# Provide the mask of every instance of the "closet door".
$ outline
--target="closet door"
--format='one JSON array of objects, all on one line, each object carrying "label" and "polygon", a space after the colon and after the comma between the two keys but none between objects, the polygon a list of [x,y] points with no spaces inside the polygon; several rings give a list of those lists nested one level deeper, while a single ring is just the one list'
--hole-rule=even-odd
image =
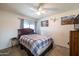
[{"label": "closet door", "polygon": [[79,57],[79,30],[77,34],[78,34],[78,42],[77,40],[78,46],[77,51],[78,49],[77,53]]},{"label": "closet door", "polygon": [[77,50],[78,45],[77,41],[78,43],[78,36],[76,31],[71,31],[70,34],[70,54],[71,56],[75,56],[79,54],[77,54],[78,52],[78,48]]},{"label": "closet door", "polygon": [[79,31],[71,31],[70,34],[70,55],[73,56],[78,56],[79,54]]}]

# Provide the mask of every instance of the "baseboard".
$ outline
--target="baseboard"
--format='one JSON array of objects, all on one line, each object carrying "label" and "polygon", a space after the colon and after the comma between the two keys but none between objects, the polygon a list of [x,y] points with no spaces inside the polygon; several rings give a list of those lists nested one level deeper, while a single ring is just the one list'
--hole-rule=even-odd
[{"label": "baseboard", "polygon": [[69,49],[68,47],[63,46],[56,44],[55,45],[57,46]]},{"label": "baseboard", "polygon": [[12,46],[11,46],[1,49],[0,50],[2,50],[14,47],[14,46],[18,46],[16,45]]}]

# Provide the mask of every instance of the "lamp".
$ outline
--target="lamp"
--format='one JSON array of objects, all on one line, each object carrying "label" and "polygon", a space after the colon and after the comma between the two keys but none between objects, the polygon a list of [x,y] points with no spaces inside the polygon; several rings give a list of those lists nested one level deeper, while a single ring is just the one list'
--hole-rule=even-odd
[{"label": "lamp", "polygon": [[37,15],[40,15],[45,13],[45,11],[40,8],[39,8],[37,12]]}]

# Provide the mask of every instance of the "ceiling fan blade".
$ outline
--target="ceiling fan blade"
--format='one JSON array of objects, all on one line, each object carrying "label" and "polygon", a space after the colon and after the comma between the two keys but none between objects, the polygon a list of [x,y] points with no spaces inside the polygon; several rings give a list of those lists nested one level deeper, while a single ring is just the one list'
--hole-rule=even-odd
[{"label": "ceiling fan blade", "polygon": [[43,8],[43,10],[60,10],[57,8]]},{"label": "ceiling fan blade", "polygon": [[39,11],[38,10],[45,4],[43,3],[38,3],[40,4],[36,7],[30,8],[33,10]]},{"label": "ceiling fan blade", "polygon": [[43,7],[44,3],[40,3],[38,7],[37,6],[38,11],[41,7],[42,5]]}]

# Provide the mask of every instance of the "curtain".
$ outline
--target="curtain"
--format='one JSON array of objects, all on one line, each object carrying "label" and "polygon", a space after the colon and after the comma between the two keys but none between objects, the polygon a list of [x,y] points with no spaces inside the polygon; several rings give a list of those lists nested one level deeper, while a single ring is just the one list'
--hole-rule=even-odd
[{"label": "curtain", "polygon": [[24,28],[24,19],[21,19],[20,22],[20,29]]}]

